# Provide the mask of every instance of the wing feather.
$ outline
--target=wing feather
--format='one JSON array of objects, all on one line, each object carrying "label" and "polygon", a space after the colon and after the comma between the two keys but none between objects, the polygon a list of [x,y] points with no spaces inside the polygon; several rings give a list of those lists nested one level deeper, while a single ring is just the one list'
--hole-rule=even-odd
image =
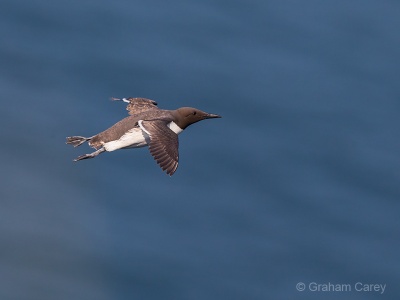
[{"label": "wing feather", "polygon": [[145,111],[156,109],[160,109],[157,106],[157,102],[153,100],[144,98],[134,98],[130,97],[132,98],[125,98],[121,99],[117,98],[111,98],[112,100],[117,101],[121,100],[128,103],[127,107],[125,108],[127,109],[129,114],[131,115],[135,115]]},{"label": "wing feather", "polygon": [[170,129],[168,128],[167,123],[169,122],[162,120],[154,120],[150,121],[140,120],[139,125],[145,129],[149,133],[150,137],[150,141],[149,148],[151,154],[158,164],[168,175],[172,176],[175,172],[178,166],[179,158],[179,153],[178,148],[179,146],[178,135]]}]

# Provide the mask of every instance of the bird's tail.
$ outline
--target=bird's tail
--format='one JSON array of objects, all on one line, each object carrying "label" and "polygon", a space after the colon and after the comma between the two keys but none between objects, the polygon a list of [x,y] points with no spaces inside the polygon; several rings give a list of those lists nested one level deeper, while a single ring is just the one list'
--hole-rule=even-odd
[{"label": "bird's tail", "polygon": [[73,136],[71,137],[67,137],[66,140],[66,144],[70,144],[74,146],[74,147],[78,147],[79,146],[85,142],[90,140],[93,137],[85,138],[87,137],[77,136]]}]

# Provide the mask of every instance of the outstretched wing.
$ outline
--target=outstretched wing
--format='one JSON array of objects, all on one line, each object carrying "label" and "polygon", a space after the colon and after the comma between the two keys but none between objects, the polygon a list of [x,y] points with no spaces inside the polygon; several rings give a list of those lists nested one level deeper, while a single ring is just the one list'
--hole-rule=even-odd
[{"label": "outstretched wing", "polygon": [[150,137],[149,149],[151,154],[164,172],[165,170],[168,175],[172,176],[175,172],[178,166],[179,156],[178,146],[179,147],[178,135],[169,128],[167,126],[168,121],[158,120],[148,121],[140,120],[138,123],[142,130],[146,132]]},{"label": "outstretched wing", "polygon": [[157,106],[157,102],[153,100],[144,98],[134,98],[130,97],[132,98],[121,98],[123,99],[115,98],[111,98],[111,100],[115,101],[119,101],[121,100],[129,104],[127,106],[126,108],[129,112],[130,115],[134,115],[142,112],[145,111],[153,109],[159,109]]}]

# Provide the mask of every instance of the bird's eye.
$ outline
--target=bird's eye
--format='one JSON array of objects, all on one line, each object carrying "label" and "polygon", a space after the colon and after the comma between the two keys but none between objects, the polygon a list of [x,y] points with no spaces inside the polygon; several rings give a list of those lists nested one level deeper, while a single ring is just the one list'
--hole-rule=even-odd
[{"label": "bird's eye", "polygon": [[191,114],[196,115],[196,111],[195,111]]}]

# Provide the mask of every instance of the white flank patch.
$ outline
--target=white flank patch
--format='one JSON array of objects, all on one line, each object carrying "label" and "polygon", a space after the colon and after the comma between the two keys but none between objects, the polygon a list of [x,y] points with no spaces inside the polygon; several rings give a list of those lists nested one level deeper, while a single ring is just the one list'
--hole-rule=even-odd
[{"label": "white flank patch", "polygon": [[147,145],[148,135],[139,128],[133,128],[127,132],[119,139],[114,141],[108,142],[104,144],[104,148],[108,151],[112,151],[123,148],[132,148],[143,147]]},{"label": "white flank patch", "polygon": [[130,103],[130,101],[125,98],[122,98],[122,102],[123,101],[127,103]]},{"label": "white flank patch", "polygon": [[179,134],[184,130],[180,128],[175,122],[171,121],[168,125],[169,128],[177,134]]}]

